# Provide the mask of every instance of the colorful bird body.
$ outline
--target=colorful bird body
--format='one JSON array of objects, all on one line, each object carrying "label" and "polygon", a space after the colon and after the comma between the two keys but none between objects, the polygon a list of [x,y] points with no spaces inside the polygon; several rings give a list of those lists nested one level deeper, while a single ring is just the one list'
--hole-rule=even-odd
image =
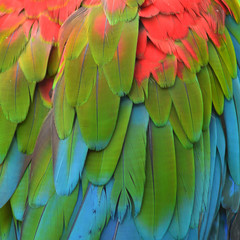
[{"label": "colorful bird body", "polygon": [[240,69],[240,0],[38,0],[0,0],[0,239],[103,239],[137,239],[156,240],[187,239],[227,239],[231,232],[230,215],[238,213],[240,198]]}]

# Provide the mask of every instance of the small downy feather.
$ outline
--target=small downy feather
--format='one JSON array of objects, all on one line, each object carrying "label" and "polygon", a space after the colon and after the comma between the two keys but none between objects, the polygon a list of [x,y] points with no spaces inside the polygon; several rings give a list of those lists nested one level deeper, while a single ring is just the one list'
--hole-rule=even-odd
[{"label": "small downy feather", "polygon": [[135,221],[139,232],[144,239],[162,239],[170,224],[174,211],[176,202],[177,182],[176,163],[174,141],[173,131],[171,126],[168,122],[164,127],[157,127],[151,122],[149,122],[148,134],[148,138],[146,172],[146,180],[143,201],[141,210]]},{"label": "small downy feather", "polygon": [[76,186],[81,176],[87,154],[88,149],[82,137],[77,119],[76,119],[71,133],[66,139],[62,140],[59,139],[56,130],[55,126],[52,126],[53,130],[52,131],[52,148],[53,168],[55,188],[58,195],[67,195],[71,194],[73,190]]},{"label": "small downy feather", "polygon": [[119,104],[121,98],[113,94],[109,88],[106,80],[102,70],[97,70],[96,79],[95,85],[87,102],[81,105],[76,108],[78,119],[81,131],[83,138],[89,149],[95,150],[100,150],[105,148],[108,144],[111,138],[114,131],[118,115]]},{"label": "small downy feather", "polygon": [[122,221],[127,211],[131,212],[134,210],[135,217],[139,212],[141,208],[142,201],[144,189],[145,175],[146,146],[146,134],[149,117],[145,106],[142,104],[133,106],[133,108],[127,132],[120,159],[114,175],[114,183],[111,196],[111,213],[113,217],[116,214],[120,221]]},{"label": "small downy feather", "polygon": [[104,150],[100,151],[89,151],[87,158],[85,167],[88,178],[93,184],[101,185],[105,184],[109,181],[113,174],[118,162],[122,149],[129,121],[131,115],[132,107],[132,102],[127,98],[123,98],[120,104],[119,114],[115,130],[112,138],[108,146]]}]

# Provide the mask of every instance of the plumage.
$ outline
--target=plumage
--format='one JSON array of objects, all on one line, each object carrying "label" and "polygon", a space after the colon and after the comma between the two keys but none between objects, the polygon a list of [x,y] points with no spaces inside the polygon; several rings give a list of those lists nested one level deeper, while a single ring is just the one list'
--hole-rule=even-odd
[{"label": "plumage", "polygon": [[0,239],[92,239],[115,240],[130,239],[183,240],[234,239],[231,216],[239,212],[240,194],[239,154],[240,116],[240,7],[239,0],[29,0],[0,0]]}]

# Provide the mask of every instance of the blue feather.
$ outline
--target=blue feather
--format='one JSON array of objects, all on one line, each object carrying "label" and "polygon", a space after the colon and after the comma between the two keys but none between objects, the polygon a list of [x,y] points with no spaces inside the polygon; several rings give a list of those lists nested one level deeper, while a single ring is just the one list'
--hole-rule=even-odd
[{"label": "blue feather", "polygon": [[100,236],[102,230],[110,215],[110,210],[109,212],[110,204],[110,194],[112,187],[112,181],[106,185],[106,188],[99,187],[89,184],[88,188],[75,217],[74,221],[68,234],[68,239],[85,239],[83,240],[92,239],[98,239]]},{"label": "blue feather", "polygon": [[232,178],[229,174],[227,171],[227,173],[225,183],[223,189],[221,201],[222,205],[225,209],[231,209],[231,211],[236,213],[238,211],[240,198],[240,186],[234,183],[233,179]]},{"label": "blue feather", "polygon": [[132,216],[126,216],[121,224],[118,220],[116,220],[110,219],[107,226],[105,227],[103,231],[100,239],[103,240],[111,240],[109,239],[118,240],[128,239],[135,240],[139,240],[142,238],[141,237],[138,232],[134,222]]},{"label": "blue feather", "polygon": [[214,171],[213,179],[212,183],[213,182],[211,191],[210,202],[209,206],[207,210],[208,216],[206,216],[207,218],[207,224],[205,230],[204,238],[202,239],[207,239],[209,235],[213,221],[216,216],[216,212],[217,212],[219,208],[219,204],[218,204],[220,196],[220,190],[219,192],[221,180],[221,162],[219,153],[217,151],[216,157]]},{"label": "blue feather", "polygon": [[238,125],[235,106],[233,100],[229,101],[225,100],[224,109],[224,117],[226,129],[227,145],[227,150],[228,148],[227,155],[227,159],[229,168],[231,175],[236,183],[240,185],[240,172],[239,151],[239,140],[238,129]]},{"label": "blue feather", "polygon": [[84,165],[88,149],[82,137],[79,126],[78,121],[75,121],[74,127],[70,136],[63,140],[59,140],[58,145],[53,144],[53,151],[54,173],[54,180],[56,191],[59,195],[69,195],[73,190],[76,186],[81,175]]},{"label": "blue feather", "polygon": [[204,214],[201,226],[200,233],[200,240],[204,239],[204,235],[206,227],[208,223],[208,212],[210,207],[210,203],[212,188],[213,179],[214,175],[215,165],[216,152],[217,142],[217,132],[216,119],[216,115],[214,114],[212,114],[212,116],[210,124],[210,151],[211,155],[210,170],[210,175],[208,191],[208,196],[205,214]]},{"label": "blue feather", "polygon": [[14,192],[20,181],[29,163],[29,158],[25,160],[26,157],[23,153],[19,152],[17,142],[15,138],[14,138],[9,151],[2,165],[0,165],[0,208],[8,201]]}]

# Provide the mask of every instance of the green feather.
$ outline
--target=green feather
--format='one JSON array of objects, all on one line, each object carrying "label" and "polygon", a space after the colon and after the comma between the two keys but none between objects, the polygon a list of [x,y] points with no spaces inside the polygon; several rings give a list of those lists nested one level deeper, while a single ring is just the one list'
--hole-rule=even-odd
[{"label": "green feather", "polygon": [[177,113],[178,117],[185,132],[190,141],[194,142],[199,140],[202,129],[203,119],[203,103],[201,91],[196,76],[195,80],[188,83],[183,82],[178,78],[176,78],[176,82],[173,88],[169,88],[170,94]]},{"label": "green feather", "polygon": [[125,23],[118,45],[114,55],[112,59],[109,63],[105,64],[103,68],[107,80],[110,87],[114,94],[119,94],[117,95],[121,96],[125,94],[128,94],[131,88],[133,79],[135,63],[138,34],[138,29],[139,19],[137,16],[134,20],[128,23]]},{"label": "green feather", "polygon": [[22,27],[20,27],[12,33],[11,36],[10,36],[2,41],[0,45],[0,72],[4,72],[5,71],[14,64],[20,55],[26,45],[28,40],[27,39],[25,35]]},{"label": "green feather", "polygon": [[[112,216],[114,216],[116,211],[119,219],[122,221],[125,215],[127,210],[134,211],[135,217],[139,212],[141,207],[144,189],[145,177],[145,170],[146,148],[146,133],[149,117],[144,105],[134,105],[127,133],[124,144],[122,149],[122,153],[115,172],[114,177],[114,183],[112,191],[111,200],[111,208]],[[133,202],[134,208],[132,205]]]},{"label": "green feather", "polygon": [[37,240],[46,239],[51,240],[60,239],[64,228],[67,228],[70,218],[77,200],[78,192],[78,186],[73,193],[69,196],[58,196],[56,193],[52,196],[44,207],[34,208],[28,206],[22,228],[22,232],[21,239],[26,240],[32,239]]},{"label": "green feather", "polygon": [[59,48],[54,46],[51,49],[50,55],[48,61],[47,71],[47,75],[51,77],[55,76],[57,74],[59,67],[60,61],[61,57],[60,59]]},{"label": "green feather", "polygon": [[88,35],[89,44],[91,51],[91,52],[95,61],[98,65],[102,66],[112,60],[113,57],[118,45],[124,24],[123,22],[118,22],[118,23],[114,25],[110,25],[103,11],[101,6],[93,8],[89,16],[89,21],[88,26],[89,24]]},{"label": "green feather", "polygon": [[203,67],[199,73],[197,75],[198,80],[200,87],[202,95],[203,103],[203,130],[207,130],[209,127],[210,122],[211,118],[212,108],[212,95],[211,84],[211,80],[208,71],[207,67]]},{"label": "green feather", "polygon": [[85,167],[88,179],[94,184],[102,185],[108,182],[112,176],[115,169],[120,156],[127,129],[131,113],[132,107],[132,102],[126,98],[124,98],[121,103],[120,106],[119,114],[115,130],[112,138],[108,146],[104,150],[96,152],[97,151],[90,151],[87,156],[86,165]]},{"label": "green feather", "polygon": [[231,86],[229,86],[229,82],[227,81],[227,77],[229,76],[226,76],[222,66],[221,59],[220,59],[216,50],[213,44],[209,41],[208,43],[209,55],[209,64],[213,70],[218,80],[224,94],[228,100],[232,97],[232,93]]},{"label": "green feather", "polygon": [[7,154],[16,130],[17,124],[10,121],[6,119],[3,112],[1,106],[0,109],[0,147],[0,165],[3,162]]},{"label": "green feather", "polygon": [[54,194],[55,190],[54,186],[53,173],[52,153],[51,140],[51,125],[53,124],[52,115],[53,115],[51,110],[42,126],[41,131],[38,137],[34,151],[32,156],[32,160],[30,177],[29,192],[29,196],[28,200],[31,207],[36,207],[45,205],[48,201],[50,197]]},{"label": "green feather", "polygon": [[231,76],[231,78],[236,78],[237,76],[237,63],[236,56],[233,44],[227,28],[225,28],[225,35],[226,39],[221,39],[220,46],[218,47],[216,47],[216,49],[222,60],[226,66]]},{"label": "green feather", "polygon": [[148,98],[145,99],[145,105],[148,111],[150,116],[153,121],[157,126],[161,126],[165,125],[168,120],[170,113],[172,102],[168,89],[164,89],[159,86],[156,81],[155,81],[151,78],[149,79],[148,92]]},{"label": "green feather", "polygon": [[150,121],[148,132],[148,138],[146,170],[146,180],[143,201],[141,211],[135,220],[138,230],[144,239],[162,239],[170,224],[174,211],[176,200],[177,183],[176,164],[173,131],[171,126],[168,122],[165,127],[157,127]]},{"label": "green feather", "polygon": [[25,76],[28,81],[33,81],[38,82],[44,79],[47,69],[48,60],[51,48],[51,44],[43,41],[40,36],[40,32],[38,32],[35,38],[32,36],[25,50],[21,55],[19,59],[19,64]]},{"label": "green feather", "polygon": [[132,87],[128,95],[128,96],[132,101],[132,102],[136,104],[143,103],[145,98],[144,92],[148,97],[148,79],[143,80],[139,85],[136,80],[135,78],[133,81]]},{"label": "green feather", "polygon": [[73,123],[75,115],[75,111],[73,107],[70,106],[67,100],[66,95],[65,80],[63,76],[57,84],[55,89],[53,105],[54,112],[54,116],[55,124],[58,135],[60,139],[64,139],[70,135],[72,131]]},{"label": "green feather", "polygon": [[12,216],[11,206],[10,205],[8,201],[1,209],[0,207],[0,239],[3,240],[13,240],[17,239],[15,233],[14,222]]},{"label": "green feather", "polygon": [[202,134],[200,140],[196,143],[194,145],[194,155],[195,175],[195,193],[193,209],[191,223],[191,227],[193,228],[197,228],[199,224],[200,216],[202,209],[203,196],[204,188],[205,171],[204,158],[204,150],[203,137]]},{"label": "green feather", "polygon": [[169,120],[173,128],[174,132],[177,136],[180,141],[185,148],[192,148],[193,144],[191,142],[188,138],[182,126],[177,114],[176,110],[174,106],[172,106],[169,118]]},{"label": "green feather", "polygon": [[210,164],[211,160],[210,151],[210,134],[209,129],[203,132],[204,155],[204,164],[205,168],[204,177],[204,182],[203,203],[203,209],[206,209],[208,201],[209,182],[210,180]]},{"label": "green feather", "polygon": [[30,99],[28,87],[28,84],[20,68],[18,63],[17,62],[14,66],[5,72],[0,74],[0,103],[2,107],[2,109],[7,119],[14,122],[18,122],[17,123],[22,121],[26,118],[28,111],[30,103]]},{"label": "green feather", "polygon": [[181,239],[185,237],[189,229],[192,213],[194,200],[195,182],[195,174],[194,159],[193,148],[189,149],[185,149],[179,141],[177,137],[174,138],[176,155],[177,175],[177,195],[176,206],[172,221],[169,230],[172,236],[177,239]]},{"label": "green feather", "polygon": [[99,150],[104,149],[108,144],[111,138],[114,131],[117,119],[120,99],[119,97],[113,94],[109,88],[103,72],[98,70],[96,76],[96,81],[95,85],[87,102],[82,105],[77,107],[76,109],[81,131],[83,138],[90,149],[94,149]]},{"label": "green feather", "polygon": [[15,191],[10,200],[12,210],[15,218],[20,221],[23,221],[23,218],[26,207],[28,194],[29,177],[30,173],[30,165],[29,165],[24,174],[18,186]]},{"label": "green feather", "polygon": [[92,55],[90,51],[89,45],[87,45],[79,56],[78,58],[71,60],[66,60],[65,69],[65,73],[66,92],[67,100],[71,106],[81,105],[87,101],[90,95],[95,82],[97,71],[97,66],[94,61]]},{"label": "green feather", "polygon": [[220,85],[218,81],[216,76],[212,70],[208,65],[207,67],[211,82],[212,98],[213,104],[215,109],[219,116],[220,115],[223,113],[224,103],[224,96]]},{"label": "green feather", "polygon": [[26,119],[20,124],[18,125],[17,132],[17,137],[18,147],[20,151],[25,153],[30,154],[33,152],[40,129],[45,118],[47,116],[48,110],[43,104],[41,99],[40,96],[39,90],[37,88],[36,93],[34,99],[30,106],[29,112]]},{"label": "green feather", "polygon": [[157,77],[157,82],[160,86],[162,88],[170,87],[174,85],[176,76],[177,64],[177,58],[173,55],[167,55],[161,63],[161,67],[162,69],[156,71]]},{"label": "green feather", "polygon": [[85,14],[85,12],[81,12],[77,17],[75,20],[77,21],[77,24],[73,29],[71,33],[68,37],[67,42],[65,47],[65,51],[64,56],[68,59],[73,59],[78,58],[84,47],[86,46],[88,38],[87,34],[88,30],[88,15]]}]

